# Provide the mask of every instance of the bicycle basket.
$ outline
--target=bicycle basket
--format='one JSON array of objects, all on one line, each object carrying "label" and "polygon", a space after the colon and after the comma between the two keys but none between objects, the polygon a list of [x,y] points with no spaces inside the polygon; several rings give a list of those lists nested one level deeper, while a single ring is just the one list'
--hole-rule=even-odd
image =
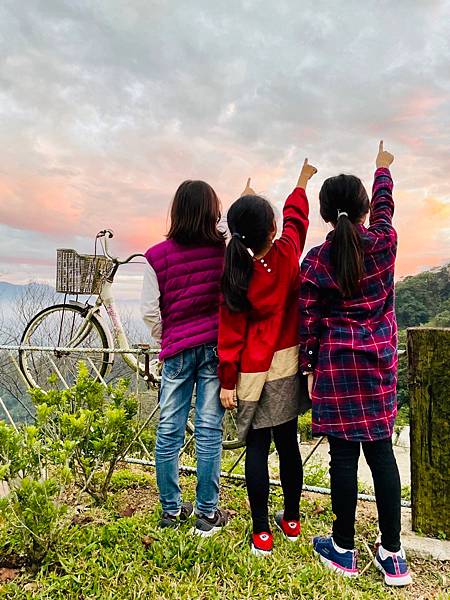
[{"label": "bicycle basket", "polygon": [[56,291],[60,293],[71,294],[98,294],[100,290],[102,282],[113,265],[112,261],[104,256],[99,256],[79,254],[74,250],[70,249],[57,249],[57,264]]}]

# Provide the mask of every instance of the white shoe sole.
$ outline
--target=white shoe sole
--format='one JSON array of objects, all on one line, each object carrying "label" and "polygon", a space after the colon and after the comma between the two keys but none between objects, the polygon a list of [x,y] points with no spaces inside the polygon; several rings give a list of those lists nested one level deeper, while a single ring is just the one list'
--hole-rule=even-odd
[{"label": "white shoe sole", "polygon": [[354,572],[346,570],[338,566],[330,560],[326,558],[314,549],[314,551],[324,565],[329,569],[344,576],[344,577],[355,578],[359,576],[359,572]]},{"label": "white shoe sole", "polygon": [[223,525],[222,527],[214,527],[210,530],[207,531],[201,530],[195,527],[191,530],[192,533],[201,537],[211,537],[224,529]]},{"label": "white shoe sole", "polygon": [[256,556],[265,557],[269,556],[272,554],[272,550],[264,550],[256,548],[252,543],[251,548],[251,553]]},{"label": "white shoe sole", "polygon": [[412,578],[409,572],[405,575],[393,576],[387,573],[383,567],[378,561],[376,557],[374,559],[374,563],[378,570],[385,575],[384,576],[385,584],[389,586],[404,586],[408,585],[412,583]]},{"label": "white shoe sole", "polygon": [[296,542],[300,536],[293,537],[289,537],[284,531],[280,525],[278,524],[276,520],[274,520],[276,526],[282,533],[285,538],[291,542]]}]

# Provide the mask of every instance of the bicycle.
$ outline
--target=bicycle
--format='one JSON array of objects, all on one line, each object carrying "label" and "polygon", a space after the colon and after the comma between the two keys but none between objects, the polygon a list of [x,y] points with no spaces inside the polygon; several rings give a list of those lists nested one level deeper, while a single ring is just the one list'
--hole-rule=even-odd
[{"label": "bicycle", "polygon": [[[160,364],[157,358],[151,360],[150,356],[157,353],[158,349],[152,349],[146,344],[137,345],[144,357],[143,364],[135,354],[126,351],[131,349],[118,311],[115,304],[112,288],[119,267],[145,255],[137,252],[123,259],[110,255],[108,242],[113,236],[113,231],[106,229],[97,233],[94,255],[82,255],[71,249],[57,249],[57,262],[56,291],[64,294],[64,301],[45,308],[34,316],[25,327],[21,340],[19,354],[19,366],[30,388],[70,387],[76,380],[79,362],[84,361],[93,377],[104,382],[105,377],[112,369],[114,362],[114,348],[124,348],[123,359],[132,371],[136,372],[151,386],[157,387],[160,382]],[[236,426],[234,415],[227,410],[223,448],[234,449],[242,445],[235,436]],[[100,311],[103,306],[112,326],[113,335]],[[187,426],[188,433],[193,434],[194,426],[189,419]],[[90,297],[83,304],[77,297],[85,294]],[[98,240],[103,252],[102,256],[97,254]],[[97,296],[94,304],[88,302],[92,296]],[[77,298],[67,302],[67,296],[73,295]]]}]

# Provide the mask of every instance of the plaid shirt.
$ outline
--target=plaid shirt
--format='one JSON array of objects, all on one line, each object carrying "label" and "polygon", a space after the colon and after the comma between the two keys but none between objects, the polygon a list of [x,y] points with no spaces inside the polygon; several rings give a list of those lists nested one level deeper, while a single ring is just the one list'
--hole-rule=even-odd
[{"label": "plaid shirt", "polygon": [[351,298],[344,299],[338,288],[330,259],[330,234],[322,245],[312,249],[304,259],[301,269],[300,312],[300,368],[305,371],[314,371],[314,383],[312,397],[313,433],[319,435],[325,434],[353,441],[369,441],[388,438],[392,435],[396,411],[397,351],[397,330],[394,306],[394,269],[397,245],[397,235],[392,225],[394,206],[392,196],[393,182],[388,168],[380,168],[375,171],[369,228],[357,225],[363,240],[365,272],[359,292]]}]

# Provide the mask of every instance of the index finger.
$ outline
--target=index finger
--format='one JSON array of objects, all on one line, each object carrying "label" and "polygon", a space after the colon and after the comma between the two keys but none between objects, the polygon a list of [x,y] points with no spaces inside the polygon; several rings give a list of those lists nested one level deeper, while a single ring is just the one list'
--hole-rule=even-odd
[{"label": "index finger", "polygon": [[250,187],[251,178],[249,177],[247,181],[246,187],[248,187],[246,188]]},{"label": "index finger", "polygon": [[304,166],[308,164],[308,158],[305,158],[304,161]]},{"label": "index finger", "polygon": [[379,152],[383,152],[384,148],[383,140],[380,140],[379,145]]}]

